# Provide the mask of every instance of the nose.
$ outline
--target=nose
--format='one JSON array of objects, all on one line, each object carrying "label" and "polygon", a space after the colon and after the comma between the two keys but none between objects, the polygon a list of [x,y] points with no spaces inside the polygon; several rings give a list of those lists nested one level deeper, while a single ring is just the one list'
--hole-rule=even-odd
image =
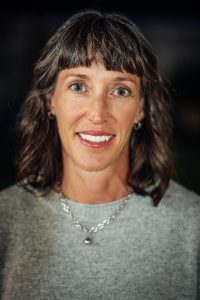
[{"label": "nose", "polygon": [[101,124],[109,121],[110,115],[108,111],[108,107],[106,101],[103,96],[98,96],[94,97],[93,98],[89,106],[89,109],[87,117],[89,121],[93,122],[95,124]]}]

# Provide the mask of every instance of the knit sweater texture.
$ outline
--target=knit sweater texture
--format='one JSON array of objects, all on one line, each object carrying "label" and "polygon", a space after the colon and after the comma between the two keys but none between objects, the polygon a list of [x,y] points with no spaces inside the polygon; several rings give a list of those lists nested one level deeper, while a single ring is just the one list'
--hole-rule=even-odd
[{"label": "knit sweater texture", "polygon": [[[146,300],[195,300],[200,299],[200,197],[194,193],[171,180],[169,187],[159,205],[155,208],[150,197],[133,194],[125,207],[112,223],[93,234],[93,244],[85,245],[83,241],[87,234],[74,225],[61,204],[58,194],[52,190],[45,196],[34,195],[15,185],[0,193],[0,300],[46,300],[81,299]],[[115,201],[103,204],[82,204],[68,199],[69,205],[74,214],[86,227],[91,228],[109,217],[119,206],[123,202],[123,198]]]}]

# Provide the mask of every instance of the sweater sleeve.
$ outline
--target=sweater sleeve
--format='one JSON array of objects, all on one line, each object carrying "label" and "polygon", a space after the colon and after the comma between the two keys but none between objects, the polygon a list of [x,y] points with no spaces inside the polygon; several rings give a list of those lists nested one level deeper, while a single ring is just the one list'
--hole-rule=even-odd
[{"label": "sweater sleeve", "polygon": [[[198,247],[198,256],[197,261],[198,259],[197,264],[197,300],[200,299],[200,230],[199,228],[199,232]],[[199,225],[200,223],[200,215],[199,217]]]},{"label": "sweater sleeve", "polygon": [[9,210],[5,208],[6,204],[6,200],[4,192],[3,195],[1,192],[0,197],[0,299],[2,298],[3,290],[3,286],[4,270],[6,259],[7,251],[9,243],[9,237],[10,227],[9,220],[10,220],[8,212]]},{"label": "sweater sleeve", "polygon": [[14,223],[15,215],[16,215],[19,208],[17,205],[21,197],[21,193],[19,188],[17,185],[13,185],[0,192],[0,299],[2,299],[4,291],[3,292],[4,280],[4,276],[7,260],[8,262],[9,256],[9,249],[12,245],[11,246],[12,233],[15,226]]}]

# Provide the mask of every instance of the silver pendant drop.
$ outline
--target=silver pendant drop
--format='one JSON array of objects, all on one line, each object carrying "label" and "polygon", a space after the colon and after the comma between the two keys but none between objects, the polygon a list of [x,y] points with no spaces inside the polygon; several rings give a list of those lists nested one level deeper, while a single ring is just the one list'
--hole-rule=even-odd
[{"label": "silver pendant drop", "polygon": [[92,243],[92,240],[89,236],[85,238],[84,242],[87,246],[88,245]]}]

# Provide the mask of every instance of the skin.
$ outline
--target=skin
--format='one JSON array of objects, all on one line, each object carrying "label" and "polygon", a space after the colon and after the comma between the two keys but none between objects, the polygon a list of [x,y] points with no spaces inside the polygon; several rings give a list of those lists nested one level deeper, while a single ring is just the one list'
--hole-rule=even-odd
[{"label": "skin", "polygon": [[[129,167],[128,162],[128,152],[130,135],[134,124],[138,122],[144,117],[143,106],[143,101],[140,95],[140,78],[135,75],[125,72],[107,71],[102,63],[94,63],[89,67],[79,67],[62,70],[58,75],[55,90],[49,100],[49,108],[52,114],[54,114],[57,120],[59,134],[61,139],[64,171],[62,182],[62,192],[70,199],[82,203],[97,204],[110,202],[125,196],[131,191],[126,182]],[[103,147],[91,147],[83,143],[78,133],[85,130],[104,131],[108,132],[113,135],[111,141]]]}]

